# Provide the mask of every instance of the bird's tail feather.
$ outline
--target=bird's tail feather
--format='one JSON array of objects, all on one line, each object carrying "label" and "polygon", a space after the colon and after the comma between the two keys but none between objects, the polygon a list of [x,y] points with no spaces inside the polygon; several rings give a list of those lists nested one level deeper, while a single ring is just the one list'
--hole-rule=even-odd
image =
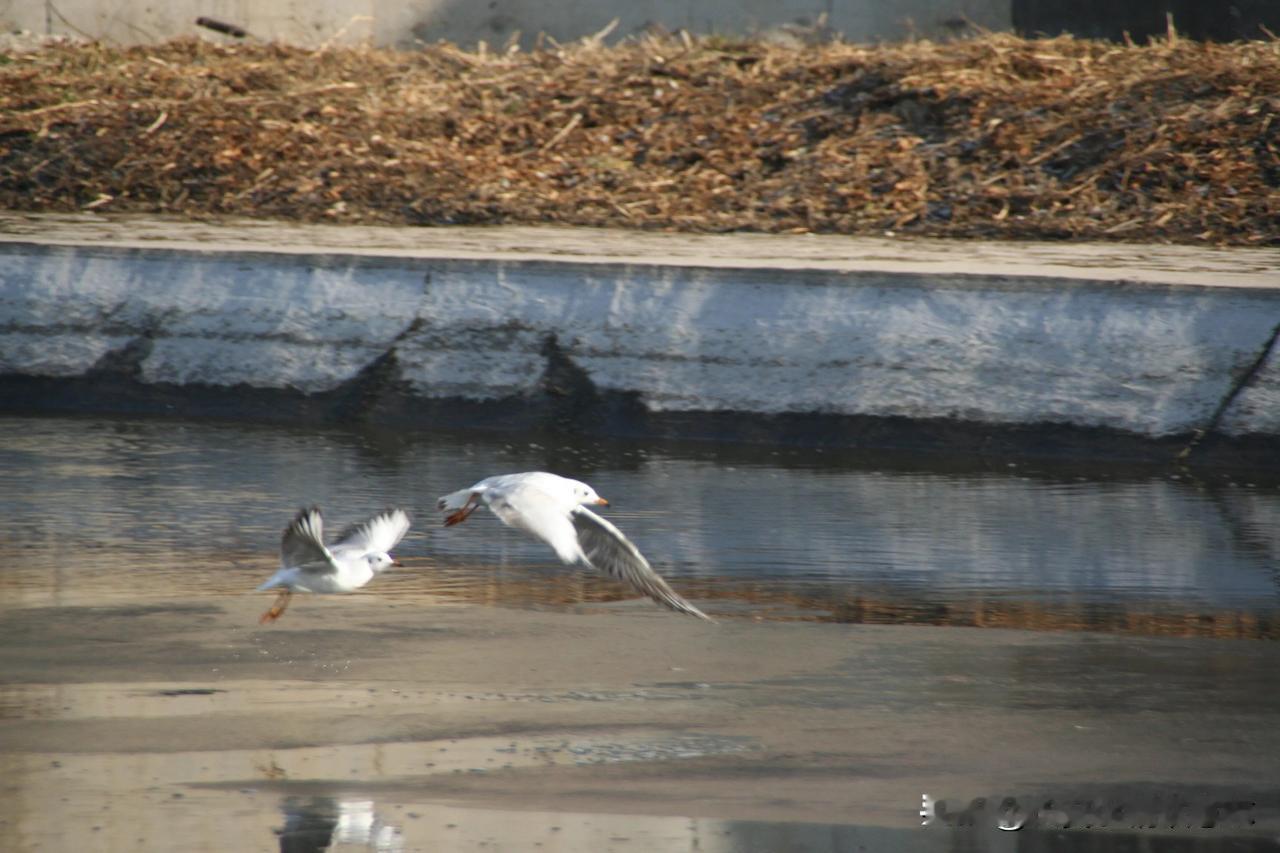
[{"label": "bird's tail feather", "polygon": [[437,508],[441,511],[453,511],[461,509],[469,500],[474,491],[470,488],[465,488],[441,497],[437,500]]}]

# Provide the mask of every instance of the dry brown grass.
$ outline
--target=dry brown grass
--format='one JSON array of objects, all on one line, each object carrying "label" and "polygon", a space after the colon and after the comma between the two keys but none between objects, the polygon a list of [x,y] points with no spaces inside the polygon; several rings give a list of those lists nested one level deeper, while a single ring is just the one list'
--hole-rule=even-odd
[{"label": "dry brown grass", "polygon": [[0,54],[0,205],[14,209],[226,214],[361,223],[553,223],[711,231],[735,230],[929,234],[938,236],[1150,240],[1280,246],[1280,42],[1206,44],[1174,39],[1143,47],[1062,38],[1035,41],[993,34],[974,40],[872,47],[838,44],[791,49],[756,43],[654,38],[608,47],[588,43],[529,52],[468,53],[445,44],[410,53],[354,49],[309,50],[278,45],[221,47],[192,39],[132,50],[90,45],[54,45],[33,52]]}]

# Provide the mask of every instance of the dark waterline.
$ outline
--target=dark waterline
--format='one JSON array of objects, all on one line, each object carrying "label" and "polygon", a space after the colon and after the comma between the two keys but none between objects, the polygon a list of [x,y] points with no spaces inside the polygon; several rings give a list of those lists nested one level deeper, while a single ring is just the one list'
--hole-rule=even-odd
[{"label": "dark waterline", "polygon": [[195,562],[274,560],[280,529],[297,505],[319,503],[336,526],[389,504],[404,505],[416,524],[398,554],[413,568],[378,581],[386,593],[420,591],[511,607],[579,607],[629,597],[622,589],[559,566],[545,547],[504,528],[484,512],[457,529],[442,529],[433,505],[437,496],[494,473],[542,468],[586,479],[613,502],[607,513],[683,594],[725,617],[964,625],[1227,637],[1280,637],[1280,489],[1275,482],[1224,475],[1207,480],[1173,469],[1026,463],[979,457],[954,458],[784,447],[476,436],[453,432],[312,430],[163,420],[13,417],[0,419],[0,507],[8,520],[4,549],[23,553],[23,573],[6,584],[74,586],[85,573],[122,573],[143,560],[148,581],[179,586],[193,581],[180,567]]}]

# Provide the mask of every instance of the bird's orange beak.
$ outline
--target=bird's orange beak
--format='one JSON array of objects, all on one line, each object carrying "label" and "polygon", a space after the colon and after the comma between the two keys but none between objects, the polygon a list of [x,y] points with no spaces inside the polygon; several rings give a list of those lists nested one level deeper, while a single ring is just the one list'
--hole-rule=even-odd
[{"label": "bird's orange beak", "polygon": [[394,567],[403,567],[404,563],[400,560],[394,558],[391,564]]},{"label": "bird's orange beak", "polygon": [[598,505],[605,506],[609,506],[609,501],[602,497],[600,497],[594,502]]}]

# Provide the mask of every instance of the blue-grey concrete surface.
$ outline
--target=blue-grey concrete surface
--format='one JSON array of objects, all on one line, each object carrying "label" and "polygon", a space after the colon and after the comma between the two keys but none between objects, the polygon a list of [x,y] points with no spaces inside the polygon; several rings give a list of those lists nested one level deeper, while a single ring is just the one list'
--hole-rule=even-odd
[{"label": "blue-grey concrete surface", "polygon": [[1280,436],[1280,358],[1274,352],[1280,319],[1280,251],[1155,246],[986,243],[766,235],[700,236],[545,228],[386,229],[235,221],[204,223],[89,216],[0,215],[0,374],[70,379],[122,367],[142,386],[263,389],[311,395],[334,392],[393,355],[396,388],[411,398],[489,403],[531,398],[547,390],[549,349],[597,394],[620,394],[646,414],[731,413],[885,418],[1005,426],[1051,425],[1108,430],[1156,439],[1208,430],[1227,436]]}]

